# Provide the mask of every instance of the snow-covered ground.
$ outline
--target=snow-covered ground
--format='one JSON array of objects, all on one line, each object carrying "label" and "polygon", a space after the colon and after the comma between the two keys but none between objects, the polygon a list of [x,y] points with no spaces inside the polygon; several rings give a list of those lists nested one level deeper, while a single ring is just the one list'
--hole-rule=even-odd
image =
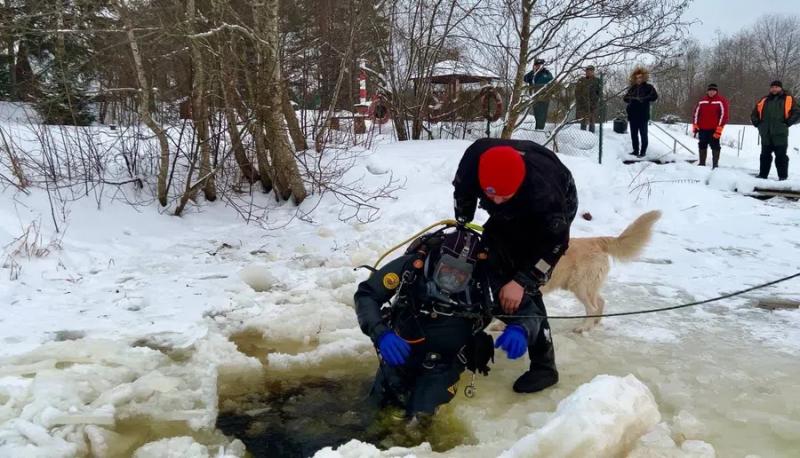
[{"label": "snow-covered ground", "polygon": [[[368,224],[339,221],[340,205],[330,196],[302,204],[304,209],[316,208],[309,222],[296,219],[293,206],[271,204],[266,223],[243,225],[238,214],[221,202],[194,207],[181,219],[159,213],[156,209],[88,199],[71,203],[64,233],[54,235],[47,195],[35,190],[28,196],[6,187],[0,200],[0,241],[5,265],[16,267],[0,269],[0,340],[0,456],[120,456],[141,447],[135,456],[243,456],[243,447],[213,431],[219,400],[263,387],[263,378],[335,377],[354,373],[367,377],[374,368],[374,350],[357,328],[352,301],[353,289],[367,275],[352,266],[372,262],[388,247],[431,223],[451,216],[451,179],[467,141],[377,142],[348,173],[368,185],[380,185],[389,172],[406,180],[403,189],[381,203],[380,219]],[[800,299],[800,284],[795,281],[695,309],[604,320],[598,328],[582,336],[571,332],[574,322],[552,322],[561,383],[541,395],[514,395],[509,386],[526,366],[499,355],[489,378],[478,378],[478,395],[472,400],[459,395],[447,410],[465,424],[476,441],[443,453],[447,456],[477,456],[790,457],[800,450],[800,396],[796,389],[800,374],[800,310],[769,312],[752,306],[758,296]],[[800,204],[778,198],[765,202],[742,195],[754,188],[759,153],[754,129],[746,127],[743,151],[725,146],[719,171],[686,163],[621,165],[629,148],[629,136],[614,134],[607,125],[604,164],[579,153],[593,143],[580,131],[558,142],[579,188],[580,213],[591,212],[593,220],[576,219],[573,236],[616,234],[642,212],[655,208],[664,211],[651,244],[638,262],[615,265],[604,291],[610,312],[655,308],[711,297],[800,271]],[[320,451],[319,456],[433,455],[429,445],[381,452],[371,444],[354,443]],[[582,314],[583,309],[571,294],[557,293],[545,298],[551,315]],[[38,220],[40,246],[49,247],[42,257],[23,255],[17,237]],[[794,127],[791,139],[790,185],[800,188],[800,129]],[[650,156],[665,156],[672,151],[673,141],[652,127]],[[686,146],[696,146],[682,126],[669,126]],[[736,139],[740,126],[729,126],[722,141],[726,144]],[[241,336],[258,337],[257,349],[246,347]],[[151,423],[151,429],[142,433],[141,423]]]}]

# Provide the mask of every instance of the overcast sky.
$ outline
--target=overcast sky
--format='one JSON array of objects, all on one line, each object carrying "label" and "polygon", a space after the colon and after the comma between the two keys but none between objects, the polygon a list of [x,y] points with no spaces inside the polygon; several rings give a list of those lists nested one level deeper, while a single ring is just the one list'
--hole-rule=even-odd
[{"label": "overcast sky", "polygon": [[695,0],[684,16],[688,20],[696,19],[702,21],[690,27],[690,34],[704,44],[712,43],[719,32],[728,35],[742,29],[747,28],[755,22],[757,18],[764,14],[772,13],[800,15],[800,0]]}]

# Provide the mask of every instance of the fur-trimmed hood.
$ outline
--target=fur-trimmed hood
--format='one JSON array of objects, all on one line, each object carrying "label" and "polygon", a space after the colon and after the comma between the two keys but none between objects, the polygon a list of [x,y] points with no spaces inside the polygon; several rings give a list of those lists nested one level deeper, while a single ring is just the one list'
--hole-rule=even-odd
[{"label": "fur-trimmed hood", "polygon": [[648,82],[649,78],[649,71],[645,68],[641,66],[636,66],[638,67],[635,67],[629,78],[631,84],[636,84],[636,75],[641,74],[644,76],[644,82]]}]

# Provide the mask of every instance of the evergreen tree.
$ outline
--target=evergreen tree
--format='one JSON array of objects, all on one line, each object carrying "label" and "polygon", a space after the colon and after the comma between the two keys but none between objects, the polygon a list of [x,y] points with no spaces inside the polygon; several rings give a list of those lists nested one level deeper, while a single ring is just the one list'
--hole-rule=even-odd
[{"label": "evergreen tree", "polygon": [[11,96],[11,71],[13,71],[11,63],[12,61],[10,57],[6,55],[0,54],[0,99],[5,100],[9,100]]},{"label": "evergreen tree", "polygon": [[90,110],[90,100],[87,94],[87,81],[75,64],[55,61],[49,70],[42,77],[39,91],[33,105],[45,124],[66,125],[78,125],[83,126],[91,124],[94,120],[94,116]]}]

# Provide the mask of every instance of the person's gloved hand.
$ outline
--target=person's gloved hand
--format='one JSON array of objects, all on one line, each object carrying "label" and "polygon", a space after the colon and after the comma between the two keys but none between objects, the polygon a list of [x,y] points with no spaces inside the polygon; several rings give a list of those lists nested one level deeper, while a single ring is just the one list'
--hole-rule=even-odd
[{"label": "person's gloved hand", "polygon": [[490,370],[489,362],[494,362],[494,344],[492,336],[483,331],[479,331],[468,342],[464,351],[466,358],[466,368],[475,373],[480,373],[487,377]]},{"label": "person's gloved hand", "polygon": [[718,126],[716,129],[714,135],[713,133],[713,138],[716,139],[720,139],[722,135],[723,131],[723,127],[722,126]]},{"label": "person's gloved hand", "polygon": [[388,331],[379,338],[378,345],[381,356],[390,366],[398,366],[404,364],[407,358],[410,354],[410,345],[396,334],[394,331]]},{"label": "person's gloved hand", "polygon": [[695,136],[699,133],[699,128],[697,124],[693,124],[692,129],[694,137]]},{"label": "person's gloved hand", "polygon": [[516,359],[524,355],[527,349],[527,334],[523,327],[516,325],[508,325],[495,344],[495,348],[501,348],[506,352],[509,359]]}]

